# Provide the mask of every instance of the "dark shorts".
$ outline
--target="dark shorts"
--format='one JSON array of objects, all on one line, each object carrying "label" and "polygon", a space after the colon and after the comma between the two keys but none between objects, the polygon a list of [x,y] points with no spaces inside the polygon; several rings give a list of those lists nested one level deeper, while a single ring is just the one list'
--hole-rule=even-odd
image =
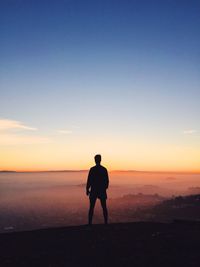
[{"label": "dark shorts", "polygon": [[89,199],[97,199],[97,198],[101,200],[102,198],[102,200],[106,200],[107,199],[107,195],[106,192],[96,193],[97,192],[93,193],[95,192],[91,192],[89,197],[91,198]]},{"label": "dark shorts", "polygon": [[[96,203],[97,197],[93,197],[91,198],[92,197],[89,198],[90,202],[90,208],[94,208]],[[107,202],[106,198],[97,198],[100,200],[102,208],[104,208],[105,207],[106,209],[106,202]]]}]

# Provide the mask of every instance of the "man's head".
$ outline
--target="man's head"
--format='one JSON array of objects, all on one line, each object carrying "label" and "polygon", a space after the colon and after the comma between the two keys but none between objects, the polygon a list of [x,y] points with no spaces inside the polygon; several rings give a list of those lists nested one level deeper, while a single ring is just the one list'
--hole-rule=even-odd
[{"label": "man's head", "polygon": [[94,157],[96,165],[100,165],[101,159],[101,155],[100,154],[96,154],[98,155],[94,155],[96,156]]}]

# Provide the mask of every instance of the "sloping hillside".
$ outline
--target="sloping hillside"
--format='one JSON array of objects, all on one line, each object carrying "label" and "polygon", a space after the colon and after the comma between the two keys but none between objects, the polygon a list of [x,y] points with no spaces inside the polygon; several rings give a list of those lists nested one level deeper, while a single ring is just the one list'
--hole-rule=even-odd
[{"label": "sloping hillside", "polygon": [[4,234],[0,234],[0,267],[6,267],[61,267],[67,266],[71,267],[75,266],[100,267],[113,266],[158,267],[199,266],[200,258],[199,250],[200,230],[200,224],[196,223],[174,223],[168,224],[144,222],[138,223],[112,224],[107,226],[101,225],[96,225],[91,228],[84,226],[50,229]]}]

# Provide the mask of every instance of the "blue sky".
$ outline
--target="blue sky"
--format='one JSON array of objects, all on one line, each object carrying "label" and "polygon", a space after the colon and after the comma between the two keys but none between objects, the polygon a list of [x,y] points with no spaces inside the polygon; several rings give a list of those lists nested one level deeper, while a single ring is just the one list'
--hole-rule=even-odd
[{"label": "blue sky", "polygon": [[[74,0],[44,1],[6,0],[0,2],[0,29],[1,33],[0,52],[0,118],[22,122],[26,125],[39,129],[38,135],[50,135],[59,130],[66,130],[80,137],[86,135],[89,139],[105,135],[110,138],[115,138],[121,143],[128,137],[129,142],[139,137],[146,142],[155,142],[161,140],[162,144],[185,145],[200,149],[200,139],[198,135],[200,130],[199,120],[200,110],[199,100],[200,96],[200,15],[200,1],[178,1],[174,0],[152,1],[121,1],[79,1]],[[191,136],[185,139],[184,133]]]}]

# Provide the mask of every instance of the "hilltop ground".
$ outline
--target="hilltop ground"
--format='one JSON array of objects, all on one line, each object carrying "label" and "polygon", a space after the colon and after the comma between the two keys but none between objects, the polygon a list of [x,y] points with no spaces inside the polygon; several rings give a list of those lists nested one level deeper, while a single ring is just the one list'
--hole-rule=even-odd
[{"label": "hilltop ground", "polygon": [[24,232],[0,234],[0,267],[61,267],[67,266],[71,267],[76,266],[99,267],[113,266],[156,267],[200,266],[200,255],[199,251],[200,245],[200,223],[190,222],[176,222],[168,224],[145,222],[113,224],[107,226],[101,225],[94,225],[91,229],[87,226],[83,226],[60,228],[56,228]]}]

